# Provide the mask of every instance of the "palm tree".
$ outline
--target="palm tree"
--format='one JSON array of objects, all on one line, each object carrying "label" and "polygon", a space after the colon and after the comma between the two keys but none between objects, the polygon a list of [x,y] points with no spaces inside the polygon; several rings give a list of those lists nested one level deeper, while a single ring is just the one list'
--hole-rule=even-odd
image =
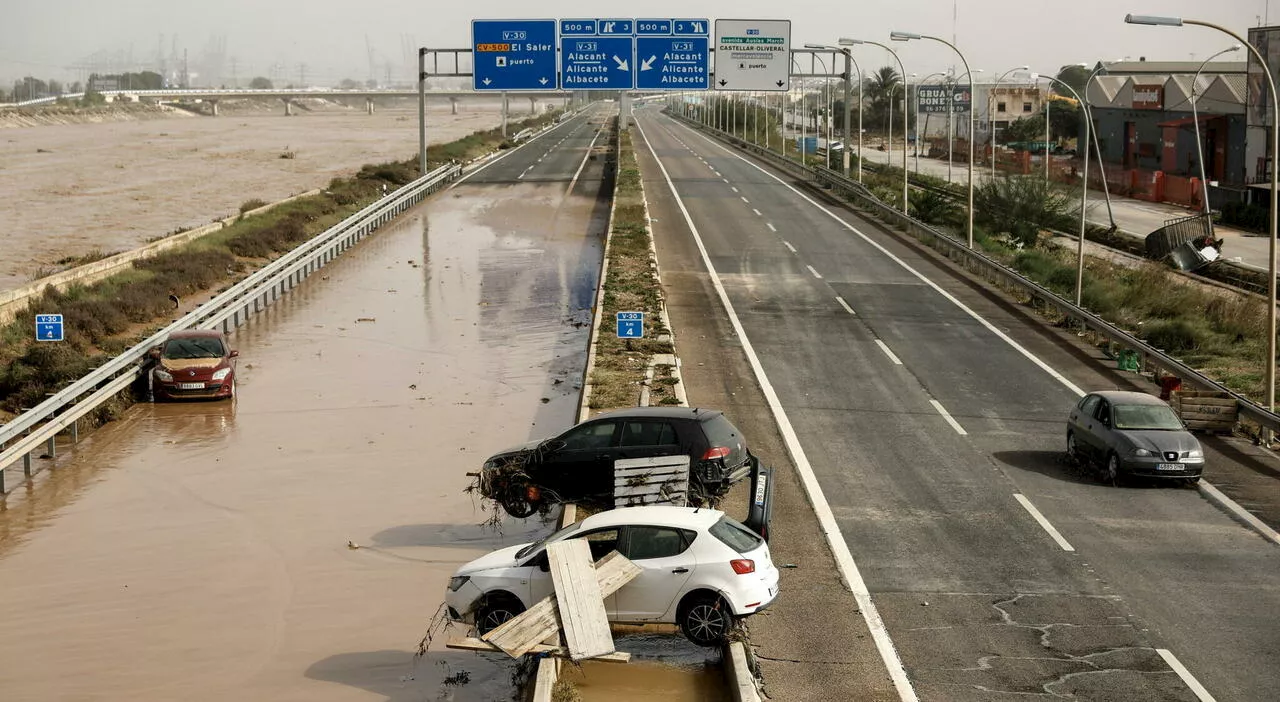
[{"label": "palm tree", "polygon": [[893,66],[883,66],[874,73],[867,81],[866,92],[868,103],[866,107],[872,125],[877,125],[882,128],[886,125],[891,94],[900,90],[898,86],[901,82],[901,78]]}]

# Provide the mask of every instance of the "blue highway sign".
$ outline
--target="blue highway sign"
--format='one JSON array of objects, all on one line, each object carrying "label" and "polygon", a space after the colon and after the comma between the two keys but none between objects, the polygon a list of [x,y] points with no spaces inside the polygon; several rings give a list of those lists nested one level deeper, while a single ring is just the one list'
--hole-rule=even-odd
[{"label": "blue highway sign", "polygon": [[[629,90],[634,88],[634,69],[633,60],[634,40],[631,36],[611,37],[567,37],[561,39],[562,65],[561,87],[566,90]],[[621,22],[621,20],[601,21],[602,27],[610,22]]]},{"label": "blue highway sign", "polygon": [[479,91],[520,91],[556,89],[556,50],[557,20],[472,20],[473,50],[473,89]]},{"label": "blue highway sign", "polygon": [[643,37],[636,38],[636,61],[637,65],[636,88],[646,90],[709,90],[709,60],[708,37],[683,36],[671,37]]},{"label": "blue highway sign", "polygon": [[709,22],[705,19],[677,19],[672,21],[673,27],[673,33],[678,36],[709,36]]},{"label": "blue highway sign", "polygon": [[40,341],[64,341],[64,323],[62,314],[36,314],[36,338]]},{"label": "blue highway sign", "polygon": [[635,34],[634,21],[631,19],[601,19],[597,21],[597,32],[600,35],[617,36],[632,36]]},{"label": "blue highway sign", "polygon": [[635,33],[639,36],[667,36],[672,34],[672,20],[668,19],[637,19],[635,22]]},{"label": "blue highway sign", "polygon": [[643,338],[643,330],[644,312],[618,312],[616,325],[618,338],[631,339]]},{"label": "blue highway sign", "polygon": [[591,36],[597,34],[597,20],[593,19],[560,19],[560,36]]}]

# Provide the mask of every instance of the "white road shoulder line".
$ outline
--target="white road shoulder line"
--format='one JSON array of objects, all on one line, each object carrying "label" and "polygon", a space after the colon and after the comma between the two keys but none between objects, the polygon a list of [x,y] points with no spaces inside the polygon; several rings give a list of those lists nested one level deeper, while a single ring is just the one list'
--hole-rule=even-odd
[{"label": "white road shoulder line", "polygon": [[1224,494],[1209,482],[1202,479],[1197,486],[1202,494],[1208,499],[1226,510],[1268,540],[1276,544],[1280,544],[1280,534],[1233,500]]},{"label": "white road shoulder line", "polygon": [[574,187],[590,158],[593,147],[604,128],[602,127],[596,131],[596,132],[587,148],[583,159],[571,180],[566,191],[566,195],[572,193]]},{"label": "white road shoulder line", "polygon": [[814,267],[810,265],[806,265],[806,267],[816,279],[823,279],[823,277]]},{"label": "white road shoulder line", "polygon": [[967,435],[967,431],[950,415],[940,402],[931,398],[930,402],[933,406],[949,425],[960,435]]},{"label": "white road shoulder line", "polygon": [[841,296],[837,296],[836,299],[841,306],[851,315],[855,315],[856,317],[856,312],[852,308]]},{"label": "white road shoulder line", "polygon": [[[894,365],[902,365],[902,362],[883,341],[875,338],[875,342],[891,361]],[[966,433],[959,426],[942,408],[935,400],[934,404],[939,410],[957,430],[961,434]]]},{"label": "white road shoulder line", "polygon": [[902,702],[919,702],[903,665],[837,523],[833,512],[823,492],[794,429],[737,315],[725,289],[712,263],[708,252],[683,200],[643,129],[637,120],[636,127],[663,175],[666,183],[691,232],[718,297],[737,336],[741,340],[743,351],[757,379],[791,456],[837,566],[852,593],[889,675]]},{"label": "white road shoulder line", "polygon": [[1053,539],[1064,551],[1071,552],[1075,552],[1074,548],[1034,505],[1023,495],[1015,492],[1014,497],[1031,515],[1037,522]]},{"label": "white road shoulder line", "polygon": [[1165,661],[1192,691],[1200,702],[1216,702],[1216,700],[1176,657],[1172,652],[1166,649],[1155,649],[1161,658]]},{"label": "white road shoulder line", "polygon": [[783,242],[786,247],[793,253],[797,253],[797,249],[789,242],[784,240]]}]

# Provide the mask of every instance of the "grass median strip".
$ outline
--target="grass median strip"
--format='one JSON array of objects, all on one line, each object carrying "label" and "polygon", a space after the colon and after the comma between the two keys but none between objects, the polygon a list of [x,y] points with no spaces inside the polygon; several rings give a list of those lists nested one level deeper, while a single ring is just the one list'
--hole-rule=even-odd
[{"label": "grass median strip", "polygon": [[[674,389],[677,382],[669,365],[659,367],[652,381],[646,381],[646,374],[653,356],[675,352],[670,331],[663,320],[663,297],[652,247],[652,240],[640,172],[629,131],[621,131],[618,135],[619,144],[616,171],[614,213],[607,252],[607,269],[603,287],[601,326],[598,333],[595,364],[589,381],[592,387],[590,406],[592,410],[636,406],[644,383],[649,382],[650,405],[679,404]],[[617,335],[617,312],[644,312],[644,337],[640,339],[620,339]]]},{"label": "grass median strip", "polygon": [[[188,244],[134,262],[132,268],[98,282],[61,291],[50,288],[0,330],[0,419],[35,405],[70,382],[145,338],[171,319],[174,307],[170,295],[180,299],[230,287],[234,282],[383,196],[383,187],[393,191],[419,177],[417,155],[403,161],[367,165],[350,177],[334,178],[320,194],[293,200],[259,215],[244,217],[243,213],[264,203],[256,199],[246,201],[239,221]],[[467,161],[512,144],[495,128],[428,148],[428,169],[453,161]],[[56,343],[34,341],[35,314],[64,314],[67,341]],[[559,115],[553,112],[512,124],[513,132],[550,123]],[[111,410],[95,419],[100,422],[111,419]]]}]

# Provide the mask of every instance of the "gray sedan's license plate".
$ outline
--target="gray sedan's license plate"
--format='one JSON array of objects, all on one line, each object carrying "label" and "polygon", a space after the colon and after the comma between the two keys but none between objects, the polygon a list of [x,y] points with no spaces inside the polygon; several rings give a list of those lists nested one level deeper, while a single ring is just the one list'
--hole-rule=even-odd
[{"label": "gray sedan's license plate", "polygon": [[1157,470],[1162,471],[1182,471],[1186,468],[1181,464],[1175,463],[1162,463],[1157,465]]},{"label": "gray sedan's license plate", "polygon": [[179,389],[184,390],[195,390],[204,389],[205,386],[204,383],[179,383],[178,385]]}]

